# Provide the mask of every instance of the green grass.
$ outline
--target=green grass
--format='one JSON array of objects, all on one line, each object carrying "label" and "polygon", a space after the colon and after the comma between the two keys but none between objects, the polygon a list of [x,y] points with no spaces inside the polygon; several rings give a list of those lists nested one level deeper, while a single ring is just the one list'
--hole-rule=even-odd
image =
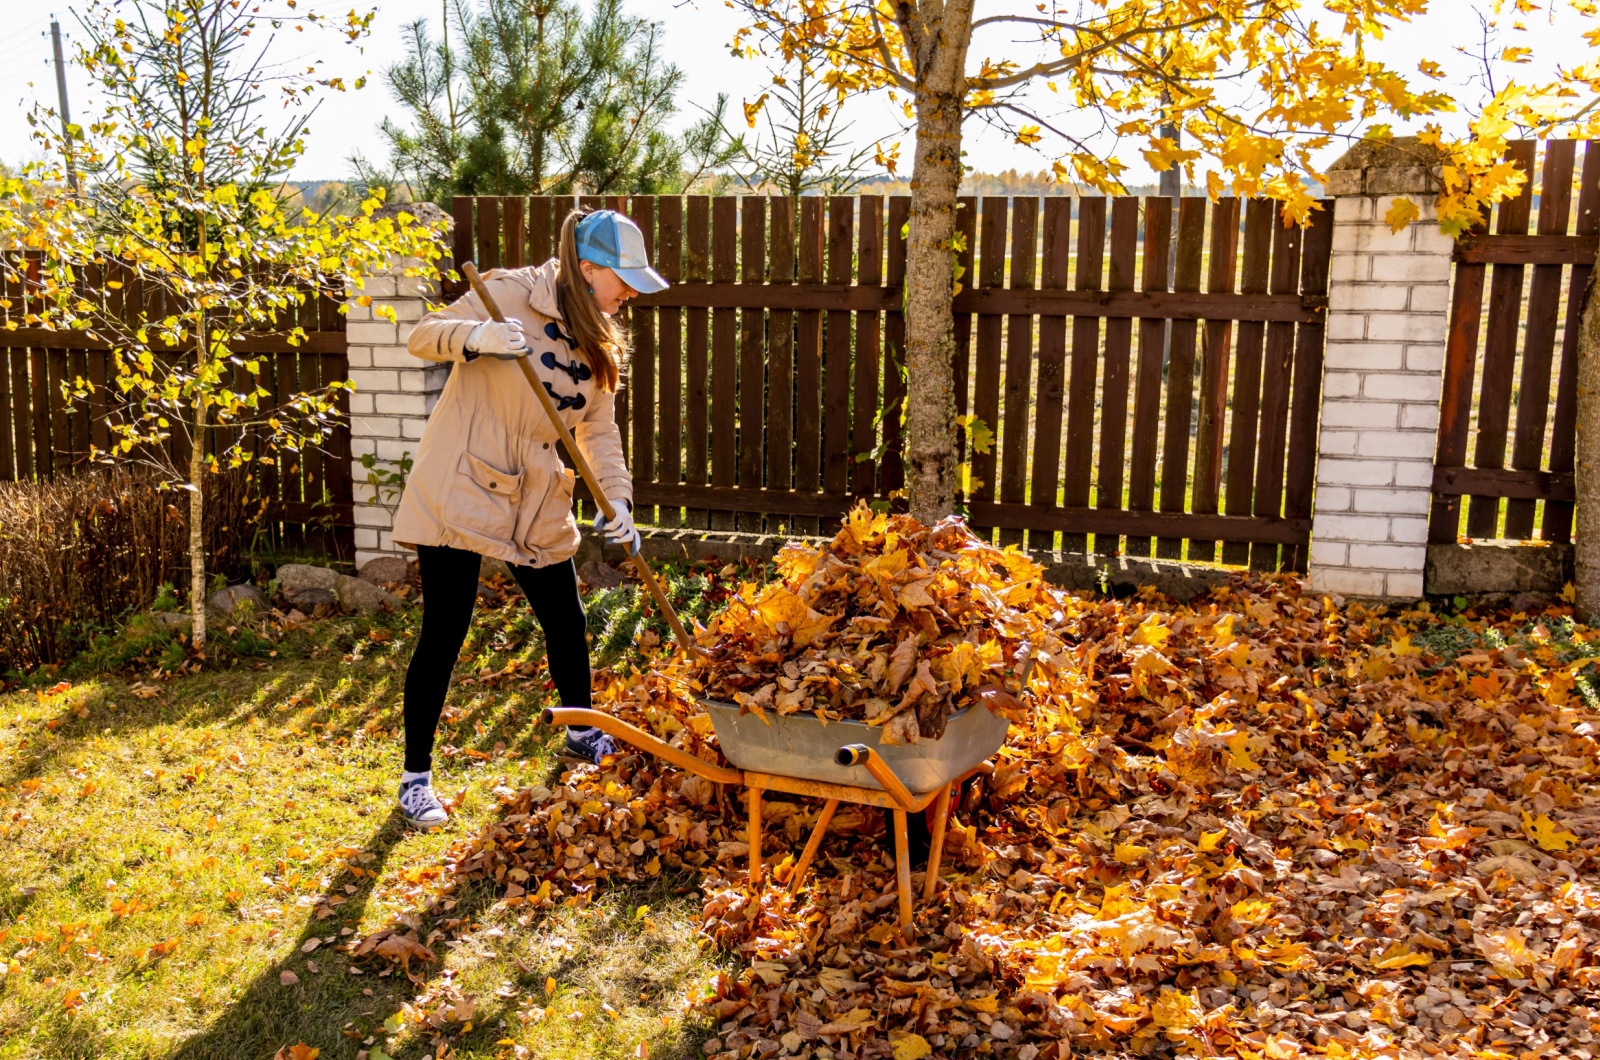
[{"label": "green grass", "polygon": [[[648,889],[602,893],[589,905],[530,920],[484,891],[466,891],[439,924],[438,963],[413,967],[415,983],[376,957],[352,961],[338,947],[425,905],[437,887],[442,852],[497,817],[500,791],[555,777],[547,752],[555,736],[535,723],[548,695],[537,626],[518,597],[512,606],[479,610],[440,727],[434,770],[441,793],[459,798],[450,825],[429,836],[406,830],[392,804],[401,758],[401,690],[415,615],[377,622],[343,618],[278,643],[279,657],[233,656],[230,664],[166,680],[149,680],[168,649],[146,644],[136,673],[91,675],[81,662],[72,686],[23,687],[0,698],[0,1057],[263,1058],[302,1041],[330,1058],[434,1056],[438,1038],[461,1057],[528,1056],[631,1057],[642,1040],[653,1057],[699,1056],[698,1043],[713,1033],[683,1001],[719,964],[695,942],[698,905],[686,881],[657,881]],[[535,664],[500,678],[472,676],[520,662]],[[102,659],[121,657],[109,643]]]}]

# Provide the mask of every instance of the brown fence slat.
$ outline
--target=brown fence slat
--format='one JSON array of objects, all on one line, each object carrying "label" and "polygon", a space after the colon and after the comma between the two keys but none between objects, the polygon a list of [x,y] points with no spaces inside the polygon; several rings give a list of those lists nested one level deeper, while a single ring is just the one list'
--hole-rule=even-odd
[{"label": "brown fence slat", "polygon": [[[1578,332],[1581,319],[1580,307],[1592,272],[1592,266],[1576,265],[1572,270],[1568,288],[1568,307],[1563,339],[1561,362],[1556,387],[1550,463],[1551,472],[1571,472],[1574,467],[1576,432],[1576,360]],[[1586,141],[1575,229],[1579,235],[1593,239],[1600,231],[1600,140]],[[1570,543],[1573,512],[1571,503],[1553,500],[1546,503],[1542,532],[1543,539],[1555,543]]]},{"label": "brown fence slat", "polygon": [[500,267],[501,262],[500,241],[500,217],[502,201],[499,197],[479,197],[476,203],[476,265],[481,272]]},{"label": "brown fence slat", "polygon": [[[1283,503],[1290,389],[1292,378],[1294,347],[1294,325],[1274,323],[1267,326],[1262,373],[1260,424],[1252,514],[1265,517],[1279,515]],[[1297,290],[1300,285],[1301,247],[1304,232],[1299,226],[1276,223],[1277,205],[1273,203],[1274,229],[1270,286],[1275,293]],[[1256,542],[1251,548],[1249,561],[1252,569],[1267,571],[1279,569],[1280,559],[1276,545]]]},{"label": "brown fence slat", "polygon": [[[1233,375],[1232,413],[1229,422],[1225,510],[1230,515],[1250,515],[1252,508],[1265,326],[1261,321],[1240,323]],[[1265,293],[1269,288],[1275,211],[1271,199],[1250,199],[1246,208],[1241,287],[1244,293]],[[1222,555],[1224,563],[1243,565],[1249,562],[1250,542],[1223,542]]]},{"label": "brown fence slat", "polygon": [[[1094,413],[1099,355],[1100,323],[1098,318],[1078,316],[1073,321],[1065,451],[1063,506],[1075,508],[1088,506],[1093,466]],[[1086,197],[1079,200],[1078,215],[1077,263],[1074,286],[1079,291],[1102,289],[1106,226],[1106,198]],[[1072,534],[1062,538],[1062,551],[1075,553],[1087,551],[1087,539],[1081,534]]]},{"label": "brown fence slat", "polygon": [[[1027,315],[1013,315],[1006,318],[1006,340],[1003,420],[999,434],[1001,460],[998,498],[1003,503],[1019,504],[1027,501],[1028,447],[1033,389],[1032,366],[1034,355],[1034,318]],[[1023,290],[1034,288],[1038,246],[1038,198],[1017,196],[1012,204],[1010,289]],[[1023,544],[1025,534],[1018,528],[1004,528],[999,535],[1000,545]]]},{"label": "brown fence slat", "polygon": [[[1473,464],[1479,468],[1504,467],[1512,390],[1526,266],[1519,264],[1494,265],[1490,286]],[[1502,234],[1526,234],[1529,225],[1534,181],[1529,179],[1516,196],[1499,204],[1496,228]],[[1495,537],[1498,533],[1500,498],[1491,496],[1473,497],[1467,503],[1467,534],[1472,537]],[[1507,158],[1532,176],[1535,145],[1534,141],[1517,141],[1508,145]]]},{"label": "brown fence slat", "polygon": [[[951,370],[957,417],[967,416],[970,408],[973,315],[969,311],[963,311],[958,300],[953,317],[953,333],[954,343]],[[957,198],[956,233],[959,238],[955,265],[960,277],[956,282],[959,286],[957,297],[975,288],[979,280],[974,267],[977,244],[978,202],[976,197],[962,196]],[[964,433],[958,431],[956,439],[958,464],[970,460]],[[964,496],[959,480],[955,486],[958,496]]]},{"label": "brown fence slat", "polygon": [[[632,329],[633,345],[629,383],[635,399],[630,403],[632,448],[630,468],[636,480],[653,481],[656,477],[656,313],[654,309],[631,306],[627,310]],[[645,239],[647,260],[656,261],[655,196],[634,196],[629,215],[639,227]],[[636,509],[636,518],[654,525],[657,521],[654,509],[644,505]]]},{"label": "brown fence slat", "polygon": [[[741,487],[760,488],[763,484],[763,444],[765,433],[766,380],[765,375],[766,350],[764,312],[758,308],[741,310],[739,389],[739,454],[738,481]],[[765,198],[752,195],[742,199],[741,250],[741,284],[760,284],[764,282],[767,259]],[[757,510],[738,514],[737,525],[741,531],[758,532],[763,529],[763,517]]]},{"label": "brown fence slat", "polygon": [[546,196],[534,196],[529,199],[526,219],[527,237],[526,262],[531,265],[543,265],[552,255],[552,233],[559,230],[559,218],[552,218],[552,199]]},{"label": "brown fence slat", "polygon": [[[1597,241],[1595,233],[1581,233],[1574,235],[1540,233],[1536,235],[1514,235],[1508,234],[1476,235],[1457,243],[1452,259],[1459,263],[1484,264],[1565,265],[1593,265],[1596,259]],[[1576,141],[1549,141],[1550,144],[1571,143]]]},{"label": "brown fence slat", "polygon": [[[1284,516],[1290,520],[1310,518],[1312,509],[1326,329],[1323,323],[1299,325],[1296,335],[1285,473]],[[1300,288],[1304,292],[1327,293],[1333,230],[1333,199],[1320,201],[1321,209],[1313,211],[1301,244]],[[1307,543],[1303,541],[1292,549],[1285,548],[1282,569],[1304,572],[1308,567]]]},{"label": "brown fence slat", "polygon": [[[1143,318],[1139,325],[1139,354],[1135,386],[1128,498],[1128,509],[1138,511],[1153,510],[1161,407],[1161,383],[1168,324],[1160,318]],[[1169,282],[1168,267],[1172,233],[1172,199],[1153,195],[1144,199],[1144,235],[1142,289],[1147,292],[1166,291]],[[1148,538],[1128,538],[1127,550],[1130,555],[1150,556],[1153,542]]]},{"label": "brown fence slat", "polygon": [[[850,438],[849,406],[851,379],[851,314],[847,311],[829,311],[826,316],[823,427],[823,491],[831,493],[845,493],[849,490]],[[828,199],[827,250],[828,283],[847,284],[851,281],[853,255],[854,197],[831,195]]]},{"label": "brown fence slat", "polygon": [[[789,490],[793,485],[794,391],[794,312],[789,310],[773,310],[769,317],[769,348],[767,369],[769,395],[766,438],[767,452],[766,487],[775,490]],[[795,199],[785,196],[770,199],[769,282],[778,285],[792,284],[795,276],[794,213],[796,206]]]},{"label": "brown fence slat", "polygon": [[[711,483],[716,486],[731,487],[735,485],[737,472],[737,358],[736,311],[729,309],[716,309],[712,315],[712,332],[710,386],[712,399],[711,420]],[[737,282],[737,198],[730,196],[718,196],[712,199],[712,235],[711,282],[725,284]],[[713,530],[733,530],[735,521],[730,513],[713,512],[710,525]]]},{"label": "brown fence slat", "polygon": [[[885,316],[883,358],[883,427],[884,455],[879,474],[882,494],[888,496],[904,487],[903,440],[902,418],[906,391],[904,349],[905,336],[904,315],[898,309],[889,311]],[[887,270],[885,280],[890,287],[901,287],[904,282],[906,258],[906,240],[904,228],[909,222],[910,196],[891,196],[888,201],[887,220]]]},{"label": "brown fence slat", "polygon": [[452,234],[452,253],[455,266],[459,269],[460,263],[474,259],[473,241],[474,229],[473,216],[474,198],[469,196],[455,196],[452,200],[453,229]]},{"label": "brown fence slat", "polygon": [[[990,313],[977,316],[973,380],[973,415],[998,441],[1003,317]],[[983,288],[1004,287],[1009,199],[1004,196],[989,196],[982,199],[981,231],[976,284]],[[992,501],[995,496],[995,477],[997,454],[992,443],[987,452],[973,451],[968,458],[976,486],[969,495],[972,500]],[[975,523],[973,529],[987,540],[993,528]]]},{"label": "brown fence slat", "polygon": [[502,200],[502,266],[509,269],[523,268],[528,263],[525,212],[526,200],[521,197],[509,197]]},{"label": "brown fence slat", "polygon": [[[1227,384],[1231,360],[1233,321],[1229,318],[1208,319],[1203,330],[1191,511],[1198,514],[1217,513],[1221,492],[1222,450],[1227,408]],[[1213,211],[1207,287],[1208,294],[1233,292],[1237,267],[1241,201],[1235,197],[1221,197]],[[1187,551],[1190,559],[1209,561],[1215,559],[1215,542],[1192,538]]]},{"label": "brown fence slat", "polygon": [[[822,332],[821,313],[816,310],[800,311],[798,321],[795,378],[795,488],[804,491],[816,491],[821,488]],[[822,282],[824,267],[824,199],[819,196],[805,196],[800,203],[799,276],[801,282]],[[793,523],[798,533],[816,533],[820,526],[814,518],[799,518]]]},{"label": "brown fence slat", "polygon": [[[708,361],[709,310],[692,306],[686,313],[685,398],[685,482],[691,486],[705,486],[709,480],[709,392]],[[685,284],[705,284],[710,277],[710,197],[695,195],[687,198],[687,237],[685,247]],[[688,508],[685,514],[686,525],[700,530],[708,526],[709,513],[703,508]]]},{"label": "brown fence slat", "polygon": [[[1554,348],[1562,289],[1563,265],[1534,265],[1529,294],[1511,467],[1521,470],[1537,470],[1543,467]],[[1554,140],[1547,142],[1540,186],[1540,203],[1537,227],[1540,235],[1563,235],[1568,227],[1576,141]],[[1500,536],[1510,539],[1530,539],[1533,535],[1537,502],[1524,499],[1510,499],[1506,503],[1504,528]]]},{"label": "brown fence slat", "polygon": [[[1096,482],[1096,508],[1122,510],[1127,456],[1127,431],[1130,363],[1133,322],[1131,318],[1107,319],[1101,387],[1101,423],[1099,443],[1099,465]],[[1120,196],[1113,201],[1109,242],[1109,268],[1108,289],[1112,291],[1131,291],[1135,289],[1138,248],[1139,206],[1137,197]],[[1121,547],[1120,538],[1112,534],[1098,534],[1095,541],[1095,551],[1105,555],[1117,554]]]},{"label": "brown fence slat", "polygon": [[1575,480],[1572,472],[1549,472],[1537,470],[1499,469],[1493,468],[1435,467],[1431,486],[1435,493],[1443,495],[1490,495],[1529,501],[1546,500],[1572,502],[1575,497]]},{"label": "brown fence slat", "polygon": [[14,481],[19,477],[15,469],[13,428],[12,424],[13,410],[10,357],[7,349],[0,346],[0,481]]},{"label": "brown fence slat", "polygon": [[[872,454],[876,446],[879,396],[881,317],[875,310],[856,313],[851,417],[852,421],[850,491],[857,496],[872,496],[875,490],[877,464]],[[879,286],[882,282],[883,242],[883,197],[862,195],[860,199],[857,245],[857,283],[863,286]]]},{"label": "brown fence slat", "polygon": [[[1193,420],[1194,370],[1198,324],[1193,321],[1175,321],[1171,326],[1159,508],[1163,512],[1181,512],[1187,509],[1187,489],[1189,484],[1190,433]],[[1175,292],[1199,292],[1205,230],[1206,198],[1180,198],[1175,273],[1172,286]],[[1182,538],[1164,537],[1157,544],[1158,555],[1164,558],[1180,558],[1184,555]]]},{"label": "brown fence slat", "polygon": [[[1062,430],[1065,384],[1066,317],[1057,315],[1040,316],[1038,327],[1038,378],[1035,403],[1035,423],[1030,504],[1041,507],[1057,506],[1062,460]],[[1070,280],[1069,267],[1071,251],[1071,198],[1051,195],[1043,200],[1041,288],[1064,289]],[[1054,531],[1030,531],[1028,539],[1029,547],[1038,550],[1053,550],[1055,545]]]},{"label": "brown fence slat", "polygon": [[[680,483],[682,472],[682,429],[683,373],[682,310],[674,306],[657,310],[659,324],[658,399],[659,433],[657,479],[674,484]],[[682,274],[683,224],[682,199],[677,196],[662,196],[658,204],[658,234],[655,261],[658,272],[670,283],[679,284]],[[657,514],[658,525],[677,528],[681,522],[679,509],[670,506],[661,508]]]}]

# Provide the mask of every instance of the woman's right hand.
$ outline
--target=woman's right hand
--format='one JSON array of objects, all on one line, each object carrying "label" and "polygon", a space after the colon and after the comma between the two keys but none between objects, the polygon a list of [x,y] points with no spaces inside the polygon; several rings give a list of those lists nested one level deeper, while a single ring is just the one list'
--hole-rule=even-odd
[{"label": "woman's right hand", "polygon": [[503,360],[515,360],[530,353],[520,321],[512,319],[504,322],[487,321],[476,325],[466,340],[466,349],[472,353],[488,356]]}]

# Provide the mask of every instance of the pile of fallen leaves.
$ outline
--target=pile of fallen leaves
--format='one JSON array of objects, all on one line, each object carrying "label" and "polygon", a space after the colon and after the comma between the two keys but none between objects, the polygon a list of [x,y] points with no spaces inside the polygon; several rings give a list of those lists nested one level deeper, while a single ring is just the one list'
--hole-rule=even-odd
[{"label": "pile of fallen leaves", "polygon": [[[983,789],[968,796],[951,831],[940,893],[916,907],[916,938],[899,939],[890,848],[878,812],[840,812],[802,893],[791,899],[785,884],[820,806],[804,799],[768,803],[763,884],[750,888],[740,795],[637,754],[566,772],[556,786],[501,792],[507,816],[450,852],[437,914],[447,917],[458,884],[491,879],[530,925],[544,906],[585,902],[596,888],[676,870],[699,874],[706,933],[745,962],[694,997],[717,1021],[711,1057],[915,1058],[979,1053],[1032,1060],[1094,1050],[1143,1056],[1332,1057],[1592,1057],[1600,1024],[1600,803],[1596,790],[1600,707],[1588,682],[1600,639],[1557,604],[1540,614],[1442,617],[1424,609],[1395,614],[1313,594],[1287,578],[1233,585],[1181,607],[1150,593],[1131,600],[1061,597],[1050,630],[1059,640],[1028,673],[1026,706]],[[664,662],[637,674],[603,676],[599,704],[681,746],[714,758],[708,728],[682,693],[684,664]]]},{"label": "pile of fallen leaves", "polygon": [[956,518],[928,528],[909,516],[877,514],[859,505],[825,549],[789,545],[775,559],[782,581],[762,587],[747,583],[698,637],[699,652],[687,677],[694,690],[757,714],[810,712],[825,720],[847,718],[882,726],[883,743],[904,744],[942,736],[949,714],[971,704],[985,687],[1019,693],[1032,662],[1062,650],[1053,628],[1062,621],[1062,599],[1044,583],[1042,570],[1030,557],[983,543]]}]

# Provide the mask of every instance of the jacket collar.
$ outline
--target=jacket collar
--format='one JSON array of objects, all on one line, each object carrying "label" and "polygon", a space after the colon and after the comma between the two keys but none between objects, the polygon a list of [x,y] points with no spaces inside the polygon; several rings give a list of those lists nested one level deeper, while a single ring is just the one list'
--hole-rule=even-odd
[{"label": "jacket collar", "polygon": [[556,281],[560,270],[558,259],[552,258],[541,265],[512,270],[497,271],[494,276],[518,283],[526,289],[528,304],[533,310],[550,319],[564,322],[564,317],[560,310]]}]

